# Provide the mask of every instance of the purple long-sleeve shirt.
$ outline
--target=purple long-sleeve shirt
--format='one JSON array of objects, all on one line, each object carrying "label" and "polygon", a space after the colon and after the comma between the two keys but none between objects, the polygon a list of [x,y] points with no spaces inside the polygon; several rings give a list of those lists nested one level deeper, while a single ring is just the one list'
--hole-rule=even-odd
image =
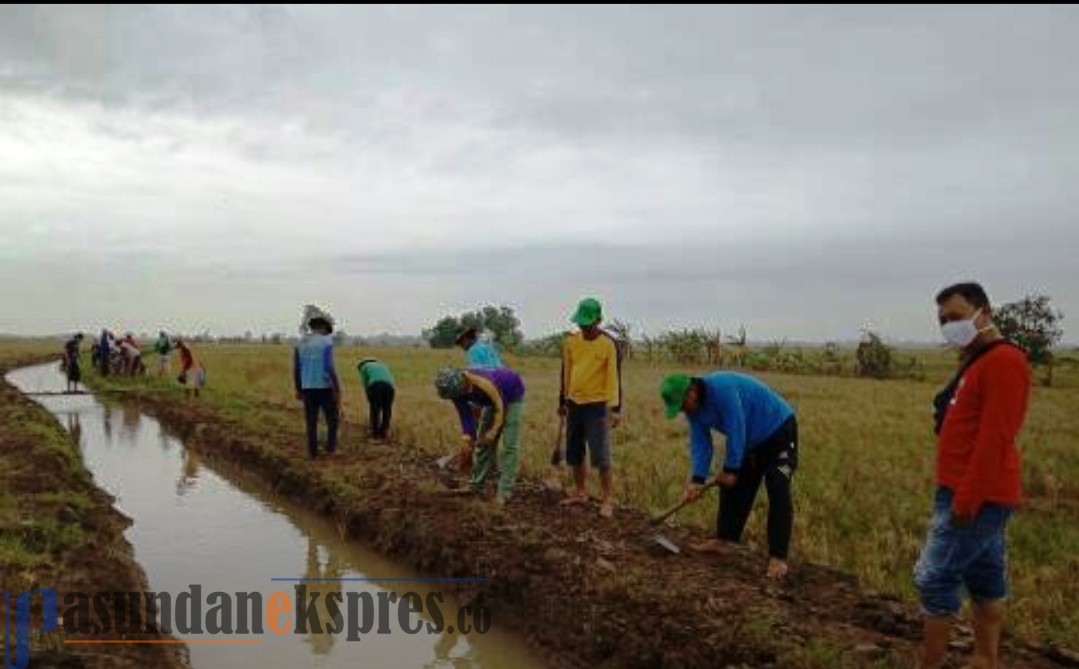
[{"label": "purple long-sleeve shirt", "polygon": [[507,406],[523,400],[525,389],[523,382],[519,375],[508,369],[470,369],[464,372],[472,387],[469,393],[453,400],[459,415],[463,434],[472,437],[476,437],[477,428],[472,405],[493,408],[492,423],[484,438],[492,437],[500,434],[505,422]]}]

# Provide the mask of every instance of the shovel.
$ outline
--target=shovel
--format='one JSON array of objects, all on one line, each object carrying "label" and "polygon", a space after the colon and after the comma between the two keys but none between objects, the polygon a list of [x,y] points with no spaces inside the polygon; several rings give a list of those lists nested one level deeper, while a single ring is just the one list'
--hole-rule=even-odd
[{"label": "shovel", "polygon": [[[701,499],[705,491],[718,485],[718,480],[714,479],[704,485],[701,489],[701,494],[693,499],[686,499],[679,502],[665,511],[652,517],[650,521],[652,525],[659,525],[683,508]],[[652,541],[668,552],[674,554],[680,554],[680,547],[659,532],[652,536]]]},{"label": "shovel", "polygon": [[456,459],[457,455],[452,453],[451,455],[447,455],[437,459],[435,463],[438,469],[441,470],[446,469],[452,461]]},{"label": "shovel", "polygon": [[562,463],[564,456],[564,439],[566,423],[566,419],[563,415],[560,419],[555,442],[550,458],[551,472],[544,485],[550,491],[562,491],[562,483],[560,475],[562,470]]}]

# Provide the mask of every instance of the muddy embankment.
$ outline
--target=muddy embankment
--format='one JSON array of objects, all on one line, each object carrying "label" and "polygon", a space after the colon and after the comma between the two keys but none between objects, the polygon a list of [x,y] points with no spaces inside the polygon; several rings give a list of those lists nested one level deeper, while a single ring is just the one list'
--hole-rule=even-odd
[{"label": "muddy embankment", "polygon": [[[19,355],[0,360],[0,582],[14,604],[17,595],[39,587],[56,590],[61,613],[67,593],[143,592],[148,590],[145,576],[123,534],[131,521],[114,508],[111,496],[97,488],[84,467],[74,438],[45,410],[2,380],[4,373],[21,365],[50,361],[57,356]],[[67,669],[107,667],[116,669],[154,667],[168,669],[188,667],[186,648],[178,644],[103,645],[65,644],[62,630],[31,639],[30,666],[36,669],[61,666]],[[41,630],[43,600],[36,596],[31,599],[32,629]],[[151,633],[125,637],[130,639],[169,640],[150,622]],[[0,648],[16,662],[15,650],[6,648],[0,638]],[[112,621],[117,619],[111,601],[104,604]],[[120,639],[118,634],[101,634],[95,639]],[[7,616],[1,599],[0,612]],[[10,627],[12,645],[15,630]]]},{"label": "muddy embankment", "polygon": [[[864,593],[852,577],[831,569],[795,562],[786,584],[764,583],[765,555],[735,546],[723,559],[656,553],[647,514],[623,507],[612,521],[601,521],[595,508],[559,507],[557,497],[528,480],[505,509],[470,497],[449,496],[430,466],[433,452],[401,444],[381,445],[365,442],[360,425],[345,425],[342,448],[333,459],[306,460],[300,411],[280,406],[187,401],[159,389],[142,392],[128,388],[116,397],[137,403],[207,459],[223,458],[266,480],[277,491],[333,519],[342,533],[430,576],[490,579],[454,588],[461,601],[481,602],[491,609],[496,624],[519,631],[555,666],[639,668],[750,667],[908,667],[921,629],[915,609],[896,600]],[[1072,666],[1066,659],[1053,659],[1045,651],[1008,643],[1007,667],[1037,669]],[[956,640],[955,667],[967,656],[971,642],[969,629]],[[692,537],[684,530],[663,531],[683,547]]]}]

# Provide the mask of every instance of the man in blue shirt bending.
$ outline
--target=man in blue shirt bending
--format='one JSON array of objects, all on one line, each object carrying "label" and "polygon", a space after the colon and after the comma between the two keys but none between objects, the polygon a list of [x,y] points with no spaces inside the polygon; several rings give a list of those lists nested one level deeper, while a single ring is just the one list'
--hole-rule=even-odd
[{"label": "man in blue shirt bending", "polygon": [[709,477],[713,456],[712,429],[726,436],[726,450],[722,471],[713,479],[720,487],[720,499],[717,517],[717,538],[694,546],[698,551],[722,552],[722,542],[740,542],[762,480],[767,490],[769,502],[767,528],[769,554],[768,577],[781,579],[788,572],[787,562],[793,519],[791,480],[797,465],[797,423],[793,409],[783,398],[762,382],[751,376],[733,372],[716,372],[699,377],[680,374],[668,376],[660,389],[669,420],[684,412],[690,427],[690,444],[692,475],[683,492],[683,499],[697,499]]}]

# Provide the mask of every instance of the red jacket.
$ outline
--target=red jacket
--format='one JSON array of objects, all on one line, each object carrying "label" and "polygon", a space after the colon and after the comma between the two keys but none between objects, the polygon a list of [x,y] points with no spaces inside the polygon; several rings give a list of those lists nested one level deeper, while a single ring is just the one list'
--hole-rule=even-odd
[{"label": "red jacket", "polygon": [[1025,353],[1014,345],[1000,345],[987,352],[965,371],[957,386],[938,439],[937,454],[937,483],[952,490],[954,494],[952,508],[957,515],[974,516],[983,503],[992,502],[1014,507],[1022,501],[1020,478],[1021,457],[1016,445],[1016,439],[1026,416],[1031,383],[1030,370]]}]

